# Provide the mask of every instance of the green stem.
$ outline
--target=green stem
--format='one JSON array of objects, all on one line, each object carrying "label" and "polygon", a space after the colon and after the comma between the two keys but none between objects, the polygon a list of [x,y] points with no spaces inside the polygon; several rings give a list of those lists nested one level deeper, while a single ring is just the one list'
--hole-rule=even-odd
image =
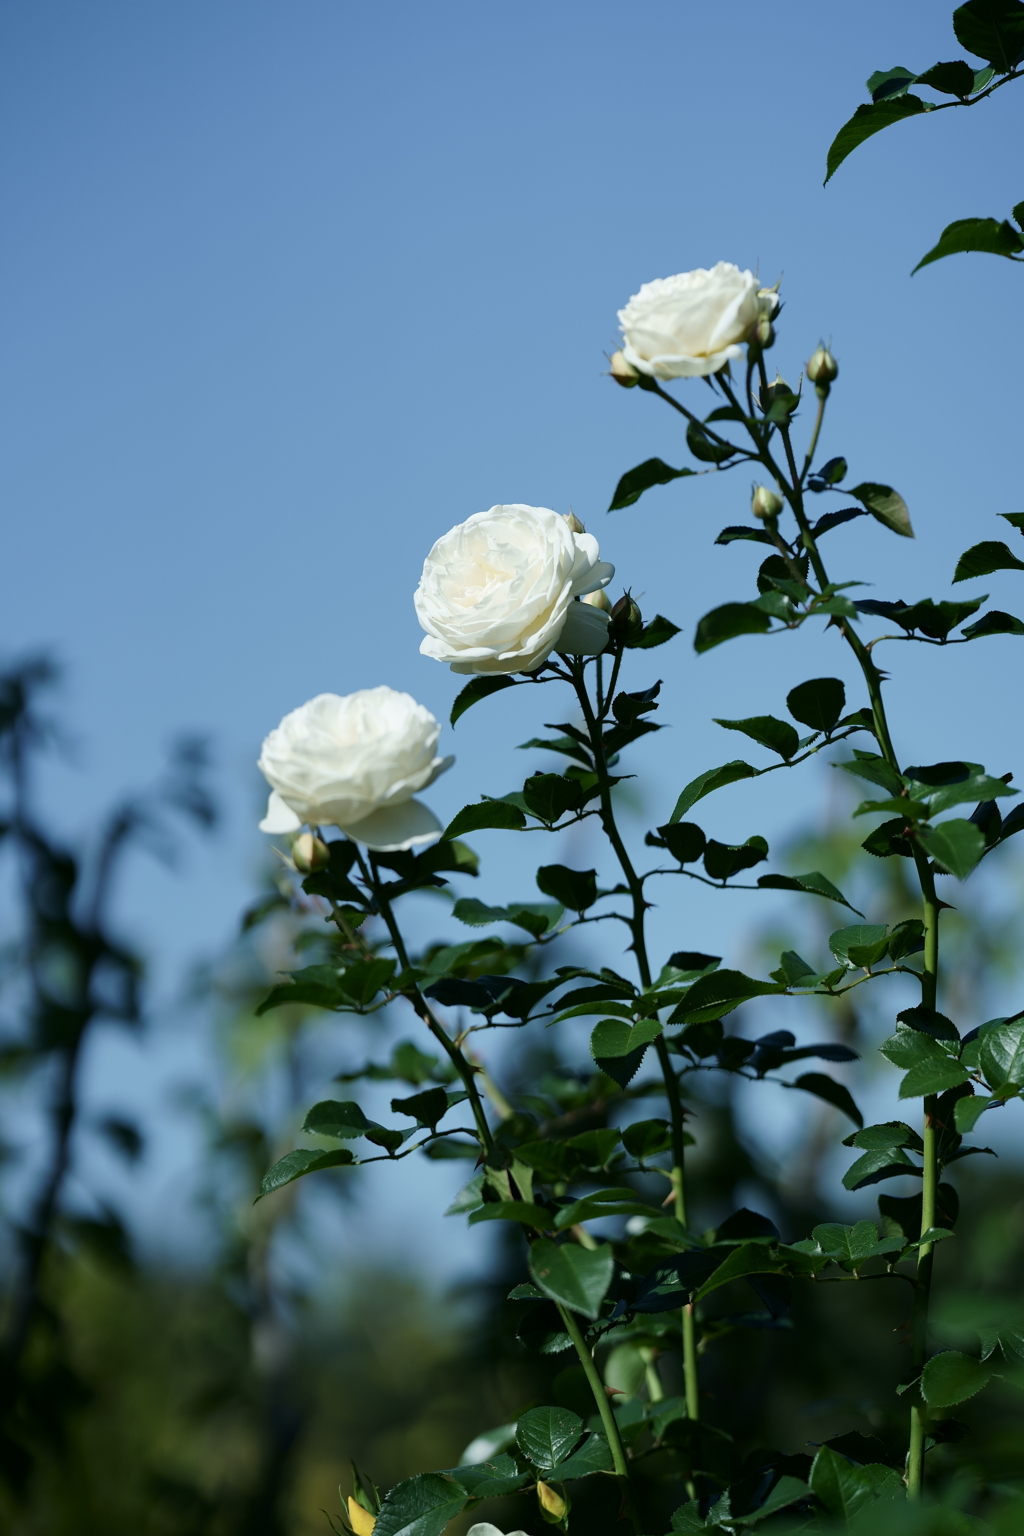
[{"label": "green stem", "polygon": [[[465,1088],[480,1138],[487,1154],[493,1152],[493,1141],[475,1079],[476,1072],[433,1014],[417,985],[413,983],[403,988],[403,992],[416,1012],[448,1055]],[[361,854],[357,850],[357,858],[364,880],[376,899],[403,972],[410,970],[410,961],[395,915],[380,880],[376,863],[371,853],[369,870]]]},{"label": "green stem", "polygon": [[575,1316],[567,1307],[555,1303],[565,1328],[571,1339],[592,1392],[611,1451],[614,1469],[622,1490],[624,1506],[637,1534],[643,1529],[632,1484],[629,1468],[614,1412],[592,1354],[587,1345]]},{"label": "green stem", "polygon": [[[593,712],[581,663],[573,662],[569,666],[587,727],[599,780],[602,824],[617,857],[632,899],[633,915],[629,923],[642,984],[646,989],[652,984],[644,930],[646,907],[642,882],[636,873],[617,827],[611,799],[609,776],[600,726]],[[677,1079],[664,1038],[659,1036],[655,1043],[666,1091],[672,1127],[673,1164],[671,1176],[676,1218],[685,1229],[687,1222],[684,1149],[684,1118]],[[682,1308],[681,1324],[685,1389],[688,1414],[693,1419],[699,1418],[699,1385],[697,1371],[695,1320],[692,1304]]]},{"label": "green stem", "polygon": [[[934,875],[925,850],[915,842],[914,855],[922,897],[924,933],[924,965],[921,977],[923,1007],[936,1008],[939,964],[939,903],[935,892]],[[859,661],[868,689],[875,733],[885,759],[896,773],[901,772],[891,737],[882,696],[881,677],[870,653],[847,619],[840,622],[843,635]],[[919,1248],[911,1331],[913,1374],[922,1371],[927,1355],[927,1333],[933,1263],[933,1246],[929,1243]],[[938,1175],[939,1171],[935,1119],[935,1095],[924,1099],[922,1216],[921,1235],[935,1225]],[[788,428],[783,426],[780,430],[792,481],[784,487],[817,577],[823,588],[828,586],[828,576],[804,512],[802,478],[797,471]],[[922,1492],[927,1412],[922,1400],[912,1405],[906,1480],[909,1497],[919,1498]]]}]

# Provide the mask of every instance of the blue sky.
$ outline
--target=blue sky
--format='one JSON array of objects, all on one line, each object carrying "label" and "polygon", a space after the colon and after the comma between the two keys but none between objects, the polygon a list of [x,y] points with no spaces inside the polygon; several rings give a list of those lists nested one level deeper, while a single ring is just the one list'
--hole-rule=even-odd
[{"label": "blue sky", "polygon": [[[779,711],[792,684],[825,671],[849,677],[845,658],[815,633],[771,645],[743,639],[697,659],[690,644],[697,618],[717,602],[748,595],[757,561],[749,547],[714,547],[717,528],[747,517],[749,486],[741,471],[650,492],[635,509],[604,515],[619,474],[651,454],[685,463],[681,433],[668,409],[603,377],[620,307],[644,280],[727,258],[783,281],[785,308],[773,359],[792,382],[820,336],[831,338],[841,369],[822,450],[847,454],[853,477],[893,483],[907,498],[919,537],[911,544],[860,523],[831,535],[830,560],[886,597],[945,596],[957,554],[981,537],[1012,537],[994,514],[1018,508],[1020,273],[995,257],[954,257],[910,279],[912,265],[953,217],[1005,213],[1022,194],[1008,161],[1021,107],[1012,87],[984,108],[901,125],[870,142],[822,189],[826,148],[875,68],[956,56],[945,3],[717,7],[677,0],[411,4],[188,0],[175,6],[11,0],[0,18],[0,316],[0,399],[5,546],[0,578],[0,647],[8,655],[48,646],[67,664],[66,713],[76,750],[47,780],[55,817],[72,833],[86,832],[104,802],[156,773],[167,741],[180,729],[207,731],[215,743],[227,826],[174,876],[140,866],[126,890],[123,921],[153,955],[160,988],[169,996],[185,961],[228,943],[262,857],[254,760],[265,731],[312,694],[390,683],[446,716],[459,682],[420,654],[411,597],[427,547],[452,524],[501,500],[575,509],[649,612],[665,612],[685,634],[636,669],[636,687],[663,676],[665,731],[648,751],[650,820],[663,820],[682,784],[738,749],[710,718]],[[963,754],[1006,772],[1021,743],[1016,640],[995,638],[942,655],[927,647],[889,647],[900,749],[920,762]],[[444,743],[459,759],[429,797],[442,816],[538,765],[500,757],[539,727],[531,697],[475,710]],[[705,826],[720,837],[782,836],[808,807],[823,815],[829,788],[824,767],[774,793],[781,774],[710,801]],[[664,941],[734,955],[753,905],[721,906],[682,894],[659,920]],[[527,895],[530,875],[519,853],[491,833],[482,896]],[[1020,582],[1007,573],[980,584],[1001,608],[1020,608]]]}]

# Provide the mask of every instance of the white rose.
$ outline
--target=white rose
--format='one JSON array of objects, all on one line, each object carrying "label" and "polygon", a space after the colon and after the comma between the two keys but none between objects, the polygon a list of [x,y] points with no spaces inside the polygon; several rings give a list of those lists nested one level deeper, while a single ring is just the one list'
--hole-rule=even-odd
[{"label": "white rose", "polygon": [[741,353],[740,343],[747,339],[760,314],[774,310],[778,300],[772,292],[759,295],[758,278],[730,263],[720,262],[711,270],[700,269],[645,283],[618,315],[624,339],[623,353],[628,363],[640,372],[659,379],[712,375]]},{"label": "white rose", "polygon": [[[479,1522],[472,1526],[465,1536],[503,1536],[502,1532],[491,1523]],[[523,1531],[509,1532],[507,1536],[527,1536]]]},{"label": "white rose", "polygon": [[441,728],[432,714],[408,695],[383,686],[345,696],[321,694],[287,715],[264,741],[258,765],[273,790],[260,829],[270,834],[296,832],[303,823],[313,826],[335,825],[356,841],[378,851],[396,851],[433,841],[442,829],[432,812],[412,797],[450,767],[455,758],[434,755]]},{"label": "white rose", "polygon": [[565,518],[548,509],[516,504],[495,506],[473,516],[438,540],[425,560],[414,606],[425,634],[420,653],[448,663],[455,673],[510,673],[536,670],[555,649],[574,655],[599,654],[607,643],[608,615],[573,599],[607,585],[614,574],[614,566],[600,560],[598,541],[591,535],[572,532]]}]

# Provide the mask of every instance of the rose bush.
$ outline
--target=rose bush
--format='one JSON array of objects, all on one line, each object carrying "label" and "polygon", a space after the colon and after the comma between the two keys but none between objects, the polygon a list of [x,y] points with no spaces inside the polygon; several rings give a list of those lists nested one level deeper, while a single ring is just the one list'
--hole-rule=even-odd
[{"label": "rose bush", "polygon": [[509,673],[536,670],[555,649],[578,656],[600,654],[607,641],[608,614],[573,600],[608,585],[615,567],[601,560],[598,542],[592,535],[572,531],[566,519],[549,509],[515,504],[495,506],[471,517],[438,540],[426,558],[414,605],[425,634],[420,653],[450,664],[455,673]]},{"label": "rose bush", "polygon": [[760,293],[757,277],[731,263],[719,262],[710,270],[700,269],[645,283],[618,314],[624,340],[623,353],[627,362],[640,372],[659,379],[710,375],[719,371],[729,360],[741,356],[741,347],[764,310],[771,312],[776,304],[775,294]]},{"label": "rose bush", "polygon": [[321,694],[287,715],[264,741],[258,765],[272,789],[261,830],[270,834],[295,832],[303,825],[336,825],[349,837],[376,851],[395,851],[432,841],[443,829],[430,810],[412,797],[450,767],[455,758],[434,755],[441,728],[434,716],[409,695],[383,686],[346,695]]}]

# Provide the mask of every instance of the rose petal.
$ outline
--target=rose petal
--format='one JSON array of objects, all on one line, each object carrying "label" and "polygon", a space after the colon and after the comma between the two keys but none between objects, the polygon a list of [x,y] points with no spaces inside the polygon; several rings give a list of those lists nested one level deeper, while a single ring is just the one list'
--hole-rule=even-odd
[{"label": "rose petal", "polygon": [[598,655],[606,648],[608,636],[609,614],[588,604],[573,602],[569,606],[564,624],[557,643],[557,651],[571,655]]},{"label": "rose petal", "polygon": [[290,834],[299,830],[303,824],[276,791],[272,791],[269,796],[266,816],[259,822],[259,830],[270,835]]},{"label": "rose petal", "polygon": [[340,828],[347,836],[373,850],[383,852],[406,851],[413,847],[435,842],[444,828],[428,808],[416,800],[408,800],[395,805],[384,806],[352,825]]}]

